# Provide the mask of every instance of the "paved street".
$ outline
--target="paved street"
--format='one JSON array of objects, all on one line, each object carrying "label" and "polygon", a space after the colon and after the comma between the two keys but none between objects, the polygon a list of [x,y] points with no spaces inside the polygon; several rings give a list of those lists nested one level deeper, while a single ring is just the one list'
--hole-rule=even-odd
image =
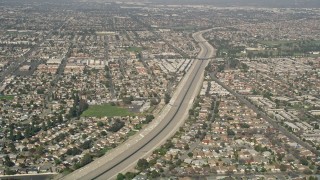
[{"label": "paved street", "polygon": [[227,0],[222,3],[194,0],[186,1],[122,1],[68,1],[32,0],[20,1],[2,0],[0,4],[0,157],[0,179],[25,179],[84,180],[101,179],[105,180],[128,179],[179,179],[183,178],[200,179],[284,179],[309,178],[320,173],[320,8],[311,0],[302,3],[278,2],[271,6],[264,3],[235,2],[249,0]]},{"label": "paved street", "polygon": [[[114,179],[118,173],[127,171],[133,168],[138,160],[150,154],[155,149],[161,145],[177,131],[187,117],[188,111],[192,106],[193,100],[198,93],[202,83],[204,70],[209,61],[207,60],[196,60],[193,64],[190,70],[179,85],[170,102],[165,108],[159,117],[158,117],[144,130],[143,130],[131,139],[108,154],[88,165],[62,178],[65,179]],[[198,59],[212,58],[214,54],[214,50],[212,46],[203,39],[202,35],[205,31],[194,33],[194,38],[199,43],[201,50],[198,56]]]},{"label": "paved street", "polygon": [[289,132],[283,127],[279,125],[267,115],[263,112],[261,111],[255,106],[247,100],[244,97],[233,90],[218,79],[212,74],[211,73],[211,78],[217,83],[220,85],[228,91],[233,95],[241,102],[245,104],[254,111],[258,114],[260,114],[262,118],[263,118],[268,121],[271,125],[282,133],[287,136],[292,140],[319,156],[320,154],[317,150],[308,144],[304,142],[294,135]]},{"label": "paved street", "polygon": [[44,38],[34,46],[22,56],[19,58],[17,58],[15,62],[11,63],[9,67],[4,70],[0,74],[0,82],[3,82],[5,78],[9,76],[14,74],[15,75],[18,70],[19,67],[26,62],[26,60],[30,54],[38,48],[39,48],[40,45],[52,36],[52,32],[56,30],[60,29],[67,24],[67,22],[71,19],[67,19],[62,25],[59,25],[48,33],[45,38]]},{"label": "paved street", "polygon": [[0,179],[6,179],[23,180],[48,180],[53,178],[56,174],[57,173],[45,173],[41,174],[27,174],[15,175],[9,176],[11,175],[4,175],[0,176]]}]

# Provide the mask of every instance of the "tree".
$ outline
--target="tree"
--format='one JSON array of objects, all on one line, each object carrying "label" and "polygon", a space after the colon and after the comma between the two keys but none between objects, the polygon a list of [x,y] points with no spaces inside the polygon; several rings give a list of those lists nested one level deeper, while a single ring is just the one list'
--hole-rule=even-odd
[{"label": "tree", "polygon": [[318,178],[314,176],[311,176],[307,179],[310,180],[317,180]]},{"label": "tree", "polygon": [[11,161],[8,155],[4,156],[4,161],[5,159],[4,164],[5,166],[10,167],[14,166],[15,164],[15,163]]},{"label": "tree", "polygon": [[81,161],[81,166],[84,166],[90,163],[91,161],[92,163],[92,156],[91,155],[87,153],[88,154],[85,154]]},{"label": "tree", "polygon": [[41,128],[43,131],[47,131],[47,127],[45,122],[42,122],[42,124]]},{"label": "tree", "polygon": [[257,90],[256,89],[252,89],[251,93],[254,95],[258,95],[259,94]]},{"label": "tree", "polygon": [[62,114],[59,114],[58,118],[58,122],[61,124],[63,122],[63,118]]},{"label": "tree", "polygon": [[203,123],[202,128],[203,129],[207,129],[208,126],[207,123]]},{"label": "tree", "polygon": [[287,167],[283,164],[281,164],[280,167],[280,171],[284,172],[287,171]]},{"label": "tree", "polygon": [[274,95],[269,91],[264,91],[263,96],[264,98],[271,99],[271,95],[272,96]]},{"label": "tree", "polygon": [[249,66],[247,64],[243,63],[241,63],[241,70],[242,68],[244,72],[247,72],[249,70]]},{"label": "tree", "polygon": [[122,99],[125,104],[131,104],[131,98],[129,97],[123,97],[123,99]]},{"label": "tree", "polygon": [[[77,115],[77,111],[76,107],[71,107],[69,111],[69,115],[72,117],[76,117]],[[50,127],[50,126],[49,125],[49,127]]]},{"label": "tree", "polygon": [[116,132],[120,130],[125,124],[124,122],[119,120],[120,119],[117,119],[108,130],[112,132]]},{"label": "tree", "polygon": [[26,168],[27,167],[25,163],[19,163],[19,167],[24,168]]},{"label": "tree", "polygon": [[101,133],[99,133],[103,136],[106,136],[107,134],[107,132],[105,131],[101,131]]},{"label": "tree", "polygon": [[53,128],[54,124],[51,120],[47,120],[47,124],[46,122],[47,126],[47,127],[51,128],[52,126]]},{"label": "tree", "polygon": [[128,172],[125,174],[125,178],[128,179],[133,179],[136,175],[136,174],[132,172]]},{"label": "tree", "polygon": [[231,58],[229,61],[230,68],[235,69],[239,64],[239,60]]},{"label": "tree", "polygon": [[116,180],[125,180],[126,178],[122,173],[118,173]]},{"label": "tree", "polygon": [[230,136],[234,136],[235,134],[235,132],[231,129],[228,128],[227,131],[227,135]]},{"label": "tree", "polygon": [[87,140],[89,141],[85,141],[81,146],[82,149],[88,149],[92,147],[92,140]]},{"label": "tree", "polygon": [[149,163],[150,166],[154,166],[157,162],[157,160],[158,159],[154,158],[150,160]]},{"label": "tree", "polygon": [[10,124],[9,127],[9,138],[11,141],[15,141],[14,130],[14,124]]},{"label": "tree", "polygon": [[150,122],[154,119],[154,116],[152,115],[146,115],[145,120],[146,118],[145,122],[146,124]]},{"label": "tree", "polygon": [[[178,159],[175,164],[176,164],[176,166],[180,166],[182,164],[182,160],[181,159]],[[176,155],[177,156],[177,155]],[[177,158],[178,158],[178,157]]]},{"label": "tree", "polygon": [[62,163],[62,161],[60,159],[56,158],[55,157],[54,162],[57,166],[58,165]]},{"label": "tree", "polygon": [[73,167],[74,169],[78,169],[82,167],[81,163],[77,162],[79,163],[75,163]]},{"label": "tree", "polygon": [[36,149],[36,153],[41,156],[45,153],[45,148],[41,145],[39,146],[37,146]]},{"label": "tree", "polygon": [[155,170],[154,169],[151,173],[151,175],[150,175],[152,179],[154,179],[160,177],[160,174]]},{"label": "tree", "polygon": [[79,101],[79,111],[78,115],[80,116],[82,113],[83,112],[89,108],[89,106],[86,100],[82,99]]},{"label": "tree", "polygon": [[141,171],[145,170],[145,169],[149,168],[149,164],[147,160],[143,158],[141,159],[139,159],[137,165],[137,169]]},{"label": "tree", "polygon": [[300,158],[300,163],[305,166],[308,166],[309,163],[307,159],[303,158],[301,160]]},{"label": "tree", "polygon": [[189,150],[189,145],[187,144],[184,145],[184,150]]},{"label": "tree", "polygon": [[224,71],[225,67],[224,63],[223,65],[218,65],[217,70],[219,72],[220,72]]},{"label": "tree", "polygon": [[40,88],[42,89],[37,89],[37,94],[44,94],[45,90],[46,89]]},{"label": "tree", "polygon": [[169,103],[171,98],[169,94],[167,93],[165,93],[165,99],[164,97],[165,101],[165,104],[168,104]]},{"label": "tree", "polygon": [[75,147],[72,148],[67,150],[66,154],[69,155],[70,155],[74,156],[82,153],[83,152],[79,149]]},{"label": "tree", "polygon": [[87,134],[82,134],[82,139],[85,139],[89,136]]},{"label": "tree", "polygon": [[13,142],[10,142],[8,147],[9,147],[11,152],[15,153],[17,150]]},{"label": "tree", "polygon": [[189,156],[187,157],[191,157],[189,158],[193,157],[193,153],[191,152],[190,151],[187,155]]},{"label": "tree", "polygon": [[103,127],[104,125],[104,123],[100,121],[98,122],[97,123],[98,128],[99,127]]},{"label": "tree", "polygon": [[18,131],[15,139],[17,140],[21,140],[25,137],[23,137],[21,131]]},{"label": "tree", "polygon": [[5,175],[12,175],[16,174],[16,171],[14,171],[8,168],[6,168],[5,171]]},{"label": "tree", "polygon": [[228,121],[234,120],[234,118],[229,116],[226,118]]},{"label": "tree", "polygon": [[263,152],[263,149],[261,145],[259,144],[255,146],[254,149],[258,152]]},{"label": "tree", "polygon": [[154,105],[158,105],[160,101],[156,98],[152,98],[150,101],[151,105],[156,106]]},{"label": "tree", "polygon": [[194,110],[192,109],[189,110],[189,114],[190,116],[194,115]]},{"label": "tree", "polygon": [[31,130],[30,130],[29,126],[25,128],[24,136],[27,138],[28,138],[32,136],[31,134]]},{"label": "tree", "polygon": [[250,125],[246,123],[240,123],[240,127],[243,128],[250,128]]},{"label": "tree", "polygon": [[173,147],[174,147],[174,146],[171,140],[167,140],[165,144],[164,143],[163,147],[168,150]]},{"label": "tree", "polygon": [[303,173],[308,175],[312,174],[312,171],[309,169],[305,169],[303,172]]}]

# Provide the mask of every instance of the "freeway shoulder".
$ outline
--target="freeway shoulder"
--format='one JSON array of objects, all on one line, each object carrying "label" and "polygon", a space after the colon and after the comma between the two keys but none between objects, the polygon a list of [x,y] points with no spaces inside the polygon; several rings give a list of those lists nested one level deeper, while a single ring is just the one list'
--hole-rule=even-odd
[{"label": "freeway shoulder", "polygon": [[[142,130],[130,139],[106,155],[64,177],[62,179],[113,179],[118,173],[127,171],[133,168],[138,160],[152,153],[154,149],[158,147],[174,134],[184,122],[188,115],[188,111],[191,107],[194,99],[199,91],[203,80],[205,67],[206,67],[209,61],[207,59],[202,61],[195,61],[190,69],[178,86],[173,96],[171,105],[167,105],[159,116],[144,129]],[[214,54],[214,49],[208,42],[200,42],[199,44],[201,49],[198,56],[199,59],[204,58],[202,59],[212,58]],[[192,36],[196,39],[203,39],[202,35],[205,31],[196,33]]]}]

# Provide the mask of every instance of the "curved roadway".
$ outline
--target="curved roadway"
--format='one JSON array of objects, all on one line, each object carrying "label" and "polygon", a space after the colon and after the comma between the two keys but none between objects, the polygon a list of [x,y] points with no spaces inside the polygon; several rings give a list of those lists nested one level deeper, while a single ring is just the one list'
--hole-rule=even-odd
[{"label": "curved roadway", "polygon": [[208,59],[212,58],[214,54],[214,49],[202,36],[203,33],[210,30],[205,30],[193,34],[193,38],[198,42],[201,49],[197,58],[199,58],[193,64],[189,71],[177,88],[170,102],[160,116],[155,119],[158,123],[148,126],[149,130],[147,134],[139,133],[140,139],[138,140],[134,138],[127,141],[132,141],[132,143],[128,142],[120,146],[128,146],[124,150],[120,152],[121,147],[117,153],[117,147],[115,150],[115,157],[109,158],[105,158],[108,156],[104,156],[85,166],[62,178],[65,179],[71,180],[78,179],[112,179],[116,178],[117,174],[121,172],[125,172],[133,168],[138,160],[147,156],[174,134],[184,122],[188,115],[188,111],[192,106],[193,101],[201,87],[203,79],[205,67],[206,67],[209,61]]}]

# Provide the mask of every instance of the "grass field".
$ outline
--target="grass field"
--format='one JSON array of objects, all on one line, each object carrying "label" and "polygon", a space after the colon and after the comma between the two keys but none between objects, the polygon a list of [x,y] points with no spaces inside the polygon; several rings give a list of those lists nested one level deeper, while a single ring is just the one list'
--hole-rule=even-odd
[{"label": "grass field", "polygon": [[133,46],[134,47],[130,47],[125,50],[132,52],[139,53],[143,50],[143,47],[139,47]]},{"label": "grass field", "polygon": [[290,43],[297,43],[300,41],[290,40],[280,40],[276,41],[260,41],[261,44],[264,44],[270,47],[280,46]]},{"label": "grass field", "polygon": [[14,96],[12,95],[0,95],[0,99],[13,100],[14,98]]},{"label": "grass field", "polygon": [[[259,43],[266,45],[270,47],[283,46],[289,46],[290,44],[293,45],[297,45],[301,42],[304,42],[301,40],[279,40],[277,41],[259,41]],[[308,41],[308,43],[311,43],[319,45],[320,44],[320,40],[311,40],[313,41]]]},{"label": "grass field", "polygon": [[135,114],[131,112],[130,112],[126,109],[115,106],[111,106],[110,104],[105,104],[101,105],[95,105],[89,106],[89,108],[85,111],[83,112],[81,116],[84,117],[103,117],[108,116],[106,117],[123,116],[132,116]]},{"label": "grass field", "polygon": [[167,27],[168,29],[181,30],[191,31],[197,29],[197,27],[195,26],[177,26],[173,27]]}]

